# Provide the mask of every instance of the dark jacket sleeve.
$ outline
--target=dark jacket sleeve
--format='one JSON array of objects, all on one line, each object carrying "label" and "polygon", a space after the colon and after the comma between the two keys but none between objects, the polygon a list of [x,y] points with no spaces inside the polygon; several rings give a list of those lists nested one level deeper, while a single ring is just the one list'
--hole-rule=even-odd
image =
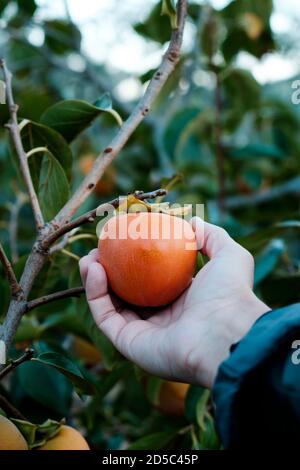
[{"label": "dark jacket sleeve", "polygon": [[254,325],[249,332],[238,344],[233,346],[229,358],[221,364],[213,390],[213,397],[216,408],[216,418],[217,426],[224,448],[278,447],[299,447],[300,443],[300,303],[269,312],[262,316]]}]

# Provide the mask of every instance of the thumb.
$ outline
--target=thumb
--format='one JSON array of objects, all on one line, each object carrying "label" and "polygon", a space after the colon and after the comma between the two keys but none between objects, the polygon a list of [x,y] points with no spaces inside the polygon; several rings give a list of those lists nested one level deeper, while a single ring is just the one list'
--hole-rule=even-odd
[{"label": "thumb", "polygon": [[244,248],[232,239],[228,233],[223,228],[206,222],[199,217],[192,217],[191,223],[196,235],[198,249],[200,250],[211,259],[218,257],[226,257],[230,256],[239,262],[245,267],[253,269],[254,265],[254,261],[252,255]]},{"label": "thumb", "polygon": [[107,278],[104,268],[99,262],[91,262],[88,267],[85,285],[87,300],[93,317],[96,324],[109,339],[114,343],[116,343],[116,338],[118,337],[119,333],[126,324],[125,317],[120,315],[116,310],[108,293]]}]

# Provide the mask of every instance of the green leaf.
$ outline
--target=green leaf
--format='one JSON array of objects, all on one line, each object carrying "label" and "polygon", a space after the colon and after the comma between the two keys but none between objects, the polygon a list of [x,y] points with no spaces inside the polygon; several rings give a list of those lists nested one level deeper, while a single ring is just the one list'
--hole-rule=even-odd
[{"label": "green leaf", "polygon": [[274,269],[280,258],[282,254],[286,249],[285,243],[280,239],[273,239],[270,243],[264,250],[263,252],[256,257],[255,262],[254,287],[256,286],[266,278]]},{"label": "green leaf", "polygon": [[181,134],[185,128],[192,120],[198,116],[201,111],[198,107],[190,107],[179,111],[172,116],[166,127],[163,139],[164,141],[164,145],[170,157],[175,158],[175,151],[178,140],[179,141]]},{"label": "green leaf", "polygon": [[175,2],[174,0],[162,0],[162,5],[161,14],[169,16],[171,24],[172,29],[176,29],[178,25],[177,24],[177,12]]},{"label": "green leaf", "polygon": [[[71,150],[64,138],[57,132],[51,128],[33,121],[29,121],[23,128],[21,133],[23,145],[26,152],[30,151],[35,148],[42,147],[46,147],[61,165],[70,181],[71,176],[72,156]],[[32,165],[34,173],[32,176],[37,180],[39,179],[39,174],[42,162],[42,159],[39,157]]]},{"label": "green leaf", "polygon": [[168,17],[161,15],[161,4],[159,1],[154,7],[150,14],[143,23],[139,23],[134,26],[135,31],[142,36],[146,38],[151,40],[156,41],[162,44],[166,43],[170,38],[171,33],[170,28],[170,22]]},{"label": "green leaf", "polygon": [[21,0],[17,0],[17,3],[20,10],[31,16],[33,15],[37,7],[35,0],[25,0],[27,1]]},{"label": "green leaf", "polygon": [[33,358],[32,360],[48,366],[52,367],[57,370],[68,378],[72,383],[78,392],[79,391],[85,394],[93,394],[95,391],[95,389],[91,382],[89,382],[83,374],[79,367],[72,361],[68,358],[58,353],[54,352],[47,352],[40,354],[37,358]]},{"label": "green leaf", "polygon": [[38,447],[46,443],[46,441],[56,435],[59,431],[62,423],[49,419],[44,422],[40,424],[34,424],[28,421],[17,419],[10,419],[18,428],[25,438],[27,442],[30,450],[31,449]]},{"label": "green leaf", "polygon": [[267,158],[282,159],[285,155],[283,151],[278,147],[274,145],[259,142],[255,143],[251,143],[244,147],[237,149],[235,149],[230,152],[230,156],[236,159],[241,160],[245,160],[259,158],[263,157]]},{"label": "green leaf", "polygon": [[61,55],[70,52],[79,51],[81,42],[81,34],[78,28],[72,23],[64,20],[58,19],[44,21],[45,43],[49,49],[56,54]]},{"label": "green leaf", "polygon": [[205,430],[201,432],[200,445],[200,449],[203,450],[220,450],[221,443],[220,442],[218,435],[216,431],[215,425],[213,417],[209,414],[208,413],[205,419],[204,429]]},{"label": "green leaf", "polygon": [[221,18],[212,12],[208,17],[206,21],[203,26],[201,33],[201,48],[204,54],[208,57],[209,61],[211,61],[215,55],[219,50],[222,41],[224,36],[223,31],[224,33],[224,28],[222,23]]},{"label": "green leaf", "polygon": [[[11,38],[8,45],[8,50],[7,59],[8,63],[12,63],[14,66],[14,72],[19,78],[27,77],[32,74],[33,67],[43,67],[45,63],[41,54],[38,48],[25,41],[23,39]],[[24,17],[23,19],[20,15],[20,20],[23,21]],[[22,115],[22,107],[20,111]]]},{"label": "green leaf", "polygon": [[210,391],[204,388],[196,386],[191,385],[188,390],[185,401],[185,414],[188,420],[192,423],[197,423],[203,430],[204,426],[204,420],[205,414],[207,410],[207,404],[210,397]]},{"label": "green leaf", "polygon": [[257,254],[261,250],[273,239],[277,237],[281,234],[286,232],[290,230],[300,230],[300,221],[296,220],[288,220],[273,225],[273,226],[264,229],[258,230],[246,236],[238,238],[238,242],[252,253]]},{"label": "green leaf", "polygon": [[149,400],[153,405],[158,406],[160,397],[161,387],[163,383],[163,380],[159,378],[152,376],[148,376],[147,380],[146,381],[146,395]]},{"label": "green leaf", "polygon": [[108,372],[108,373],[104,375],[98,383],[97,392],[97,399],[100,400],[104,398],[105,396],[114,386],[117,383],[122,379],[124,380],[130,373],[132,369],[132,363],[126,360],[122,360],[114,365],[113,369]]},{"label": "green leaf", "polygon": [[103,112],[113,115],[118,124],[121,125],[122,120],[118,113],[112,109],[111,101],[108,94],[104,94],[94,105],[82,100],[67,100],[56,103],[45,111],[41,118],[42,123],[50,127],[58,132],[69,142],[73,140],[85,129]]},{"label": "green leaf", "polygon": [[45,367],[45,365],[36,361],[32,361],[32,360],[20,365],[16,372],[21,385],[26,393],[37,402],[43,405],[54,412],[63,417],[68,415],[72,400],[72,396],[73,388],[69,380],[62,374],[52,367]]},{"label": "green leaf", "polygon": [[75,310],[69,310],[65,312],[54,313],[47,316],[45,320],[40,326],[40,330],[47,333],[50,329],[57,329],[80,336],[86,338],[83,334],[82,328],[82,324]]},{"label": "green leaf", "polygon": [[225,70],[221,75],[223,88],[228,99],[231,103],[231,107],[236,109],[239,112],[243,113],[247,110],[255,109],[258,106],[261,94],[261,87],[249,71],[242,69],[232,67]]},{"label": "green leaf", "polygon": [[89,338],[102,355],[104,364],[106,368],[111,370],[115,363],[118,356],[116,350],[112,344],[104,335],[99,329],[96,324],[91,314],[86,301],[83,297],[79,299],[73,300],[75,304],[78,317],[81,320],[83,328]]},{"label": "green leaf", "polygon": [[266,278],[260,286],[260,291],[262,295],[265,302],[269,305],[278,307],[292,304],[300,301],[300,276],[297,272],[296,274],[282,275],[273,275]]},{"label": "green leaf", "polygon": [[35,317],[23,316],[14,339],[15,343],[27,341],[31,341],[39,338],[40,335],[42,331],[42,329],[39,323]]},{"label": "green leaf", "polygon": [[48,153],[49,154],[44,155],[40,172],[38,195],[42,212],[46,219],[47,220],[51,220],[69,199],[69,187],[65,172],[60,164],[53,155]]},{"label": "green leaf", "polygon": [[177,435],[177,431],[168,431],[164,432],[159,432],[148,435],[141,438],[136,441],[128,446],[127,450],[155,450],[164,449],[175,439]]},{"label": "green leaf", "polygon": [[[271,51],[276,47],[270,26],[270,18],[273,8],[273,4],[272,0],[234,0],[227,5],[220,13],[225,22],[227,29],[227,36],[222,46],[223,53],[227,61],[231,61],[240,51],[245,51],[259,58],[265,53]],[[251,35],[251,22],[255,21],[252,19],[256,17],[256,21],[261,23],[259,33]]]}]

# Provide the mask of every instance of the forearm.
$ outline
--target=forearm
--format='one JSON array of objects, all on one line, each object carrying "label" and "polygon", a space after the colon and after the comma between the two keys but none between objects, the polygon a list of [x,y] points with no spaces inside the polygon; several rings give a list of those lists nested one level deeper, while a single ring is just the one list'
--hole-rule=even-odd
[{"label": "forearm", "polygon": [[234,349],[227,360],[220,365],[214,385],[213,394],[216,407],[216,415],[218,427],[224,446],[230,448],[238,448],[250,446],[255,435],[255,446],[264,446],[276,442],[286,443],[291,446],[300,439],[300,365],[293,364],[292,357],[293,351],[292,346],[295,339],[300,339],[300,303],[292,306],[273,311],[259,319],[249,332]]},{"label": "forearm", "polygon": [[213,322],[215,331],[214,338],[215,343],[205,361],[201,361],[201,371],[199,381],[200,385],[212,388],[216,378],[220,364],[229,357],[231,347],[242,339],[246,335],[257,320],[264,314],[271,309],[263,302],[249,289],[245,292],[235,296],[230,303],[225,304],[223,309],[217,308],[213,316]]}]

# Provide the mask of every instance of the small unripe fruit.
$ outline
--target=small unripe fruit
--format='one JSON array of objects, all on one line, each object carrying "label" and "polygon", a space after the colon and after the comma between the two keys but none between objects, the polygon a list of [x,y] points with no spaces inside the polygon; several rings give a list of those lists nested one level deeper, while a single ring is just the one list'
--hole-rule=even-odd
[{"label": "small unripe fruit", "polygon": [[99,259],[107,274],[109,284],[111,288],[120,298],[133,305],[144,307],[154,307],[166,305],[175,300],[190,284],[195,270],[197,254],[197,246],[194,232],[190,224],[181,218],[160,213],[142,212],[119,215],[108,220],[101,233],[99,244]]}]

